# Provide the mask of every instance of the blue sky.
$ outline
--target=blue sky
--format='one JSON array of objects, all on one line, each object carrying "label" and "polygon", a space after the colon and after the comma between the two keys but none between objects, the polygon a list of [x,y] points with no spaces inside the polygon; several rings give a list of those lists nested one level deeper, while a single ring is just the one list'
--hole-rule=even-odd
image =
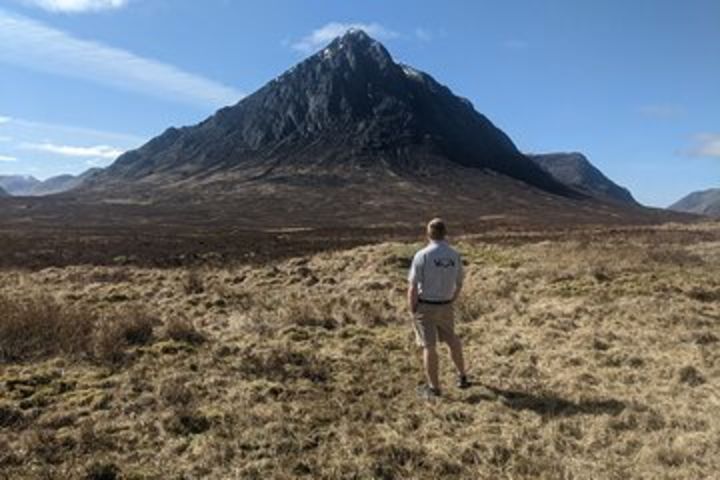
[{"label": "blue sky", "polygon": [[580,151],[614,180],[630,188],[641,202],[663,207],[694,190],[720,186],[720,2],[716,0],[671,0],[598,1],[570,0],[394,2],[182,0],[0,0],[0,173],[32,174],[40,178],[109,164],[120,152],[138,146],[167,127],[197,123],[219,107],[239,100],[326,43],[332,35],[351,25],[362,25],[386,45],[396,59],[426,71],[472,102],[527,152]]}]

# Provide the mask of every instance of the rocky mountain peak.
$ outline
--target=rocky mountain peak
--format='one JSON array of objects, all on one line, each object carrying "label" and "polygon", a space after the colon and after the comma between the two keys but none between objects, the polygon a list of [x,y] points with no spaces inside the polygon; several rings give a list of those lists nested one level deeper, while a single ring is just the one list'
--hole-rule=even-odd
[{"label": "rocky mountain peak", "polygon": [[349,181],[366,178],[368,169],[379,175],[414,175],[463,167],[499,173],[552,192],[564,192],[565,188],[518,151],[511,140],[468,102],[425,73],[408,65],[396,63],[384,45],[357,28],[334,39],[327,46],[290,69],[235,105],[221,109],[214,115],[195,126],[168,130],[139,149],[125,154],[93,181],[99,182],[150,179],[155,182],[168,183],[200,176],[264,179],[280,176],[298,181],[299,171],[317,176],[341,175]]},{"label": "rocky mountain peak", "polygon": [[346,61],[348,66],[353,70],[374,64],[378,69],[386,69],[395,65],[390,54],[381,43],[373,39],[362,30],[358,29],[350,29],[346,34],[333,40],[328,46],[315,55],[324,60],[337,60],[342,59]]}]

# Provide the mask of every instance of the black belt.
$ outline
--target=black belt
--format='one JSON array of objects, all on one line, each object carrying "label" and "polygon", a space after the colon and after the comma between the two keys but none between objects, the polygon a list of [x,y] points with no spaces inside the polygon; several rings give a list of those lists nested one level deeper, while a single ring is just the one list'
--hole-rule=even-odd
[{"label": "black belt", "polygon": [[419,303],[435,305],[444,305],[452,303],[452,300],[440,301],[434,301],[421,299],[417,299]]}]

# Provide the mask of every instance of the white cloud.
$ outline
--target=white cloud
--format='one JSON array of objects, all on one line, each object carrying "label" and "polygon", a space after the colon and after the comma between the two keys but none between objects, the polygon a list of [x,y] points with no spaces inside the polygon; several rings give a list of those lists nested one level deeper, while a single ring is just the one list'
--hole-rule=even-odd
[{"label": "white cloud", "polygon": [[10,122],[12,119],[10,117],[0,116],[0,124],[2,124]]},{"label": "white cloud", "polygon": [[342,35],[351,29],[359,29],[364,30],[367,34],[380,40],[387,40],[399,37],[399,34],[377,23],[351,23],[331,22],[313,31],[308,35],[291,45],[293,49],[305,54],[311,53],[322,47],[335,38]]},{"label": "white cloud", "polygon": [[695,145],[689,152],[690,156],[701,157],[708,157],[720,159],[720,133],[702,133],[695,136],[694,141]]},{"label": "white cloud", "polygon": [[38,7],[51,12],[74,13],[81,13],[98,11],[103,10],[118,9],[127,5],[128,0],[24,0],[24,3]]},{"label": "white cloud", "polygon": [[12,156],[2,155],[0,155],[0,162],[16,162],[17,160],[17,158]]},{"label": "white cloud", "polygon": [[144,58],[124,50],[77,38],[67,33],[47,26],[29,18],[9,13],[0,9],[0,61],[54,74],[77,78],[171,100],[202,106],[218,107],[236,103],[244,94],[235,89],[155,60]]},{"label": "white cloud", "polygon": [[117,148],[105,145],[100,145],[87,147],[64,145],[58,145],[50,143],[41,143],[39,144],[25,144],[21,145],[22,148],[50,153],[62,156],[86,158],[84,157],[106,159],[113,160],[121,155],[125,151]]},{"label": "white cloud", "polygon": [[89,159],[85,161],[86,166],[90,168],[107,167],[108,165],[112,163],[112,161],[107,159]]},{"label": "white cloud", "polygon": [[94,142],[102,143],[109,142],[120,142],[124,144],[136,146],[146,142],[147,138],[130,134],[104,131],[100,130],[82,127],[41,122],[16,118],[10,118],[7,123],[9,128],[13,129],[21,133],[20,137],[44,138],[60,136],[64,138],[92,138]]},{"label": "white cloud", "polygon": [[415,29],[415,35],[418,40],[426,42],[431,41],[433,38],[433,34],[424,28],[419,27]]},{"label": "white cloud", "polygon": [[651,104],[647,105],[644,105],[638,108],[639,113],[647,117],[658,119],[672,119],[682,117],[685,113],[685,109],[676,105],[662,104]]}]

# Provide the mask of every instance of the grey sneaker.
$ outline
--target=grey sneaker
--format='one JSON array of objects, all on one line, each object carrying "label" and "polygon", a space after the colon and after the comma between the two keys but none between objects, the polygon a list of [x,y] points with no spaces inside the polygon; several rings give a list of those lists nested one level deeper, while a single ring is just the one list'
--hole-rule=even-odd
[{"label": "grey sneaker", "polygon": [[439,389],[433,388],[426,384],[418,386],[416,390],[418,396],[426,400],[433,400],[441,398],[441,393]]},{"label": "grey sneaker", "polygon": [[456,384],[459,389],[466,389],[470,387],[471,385],[467,378],[467,375],[461,375],[459,376],[458,377],[457,382]]}]

